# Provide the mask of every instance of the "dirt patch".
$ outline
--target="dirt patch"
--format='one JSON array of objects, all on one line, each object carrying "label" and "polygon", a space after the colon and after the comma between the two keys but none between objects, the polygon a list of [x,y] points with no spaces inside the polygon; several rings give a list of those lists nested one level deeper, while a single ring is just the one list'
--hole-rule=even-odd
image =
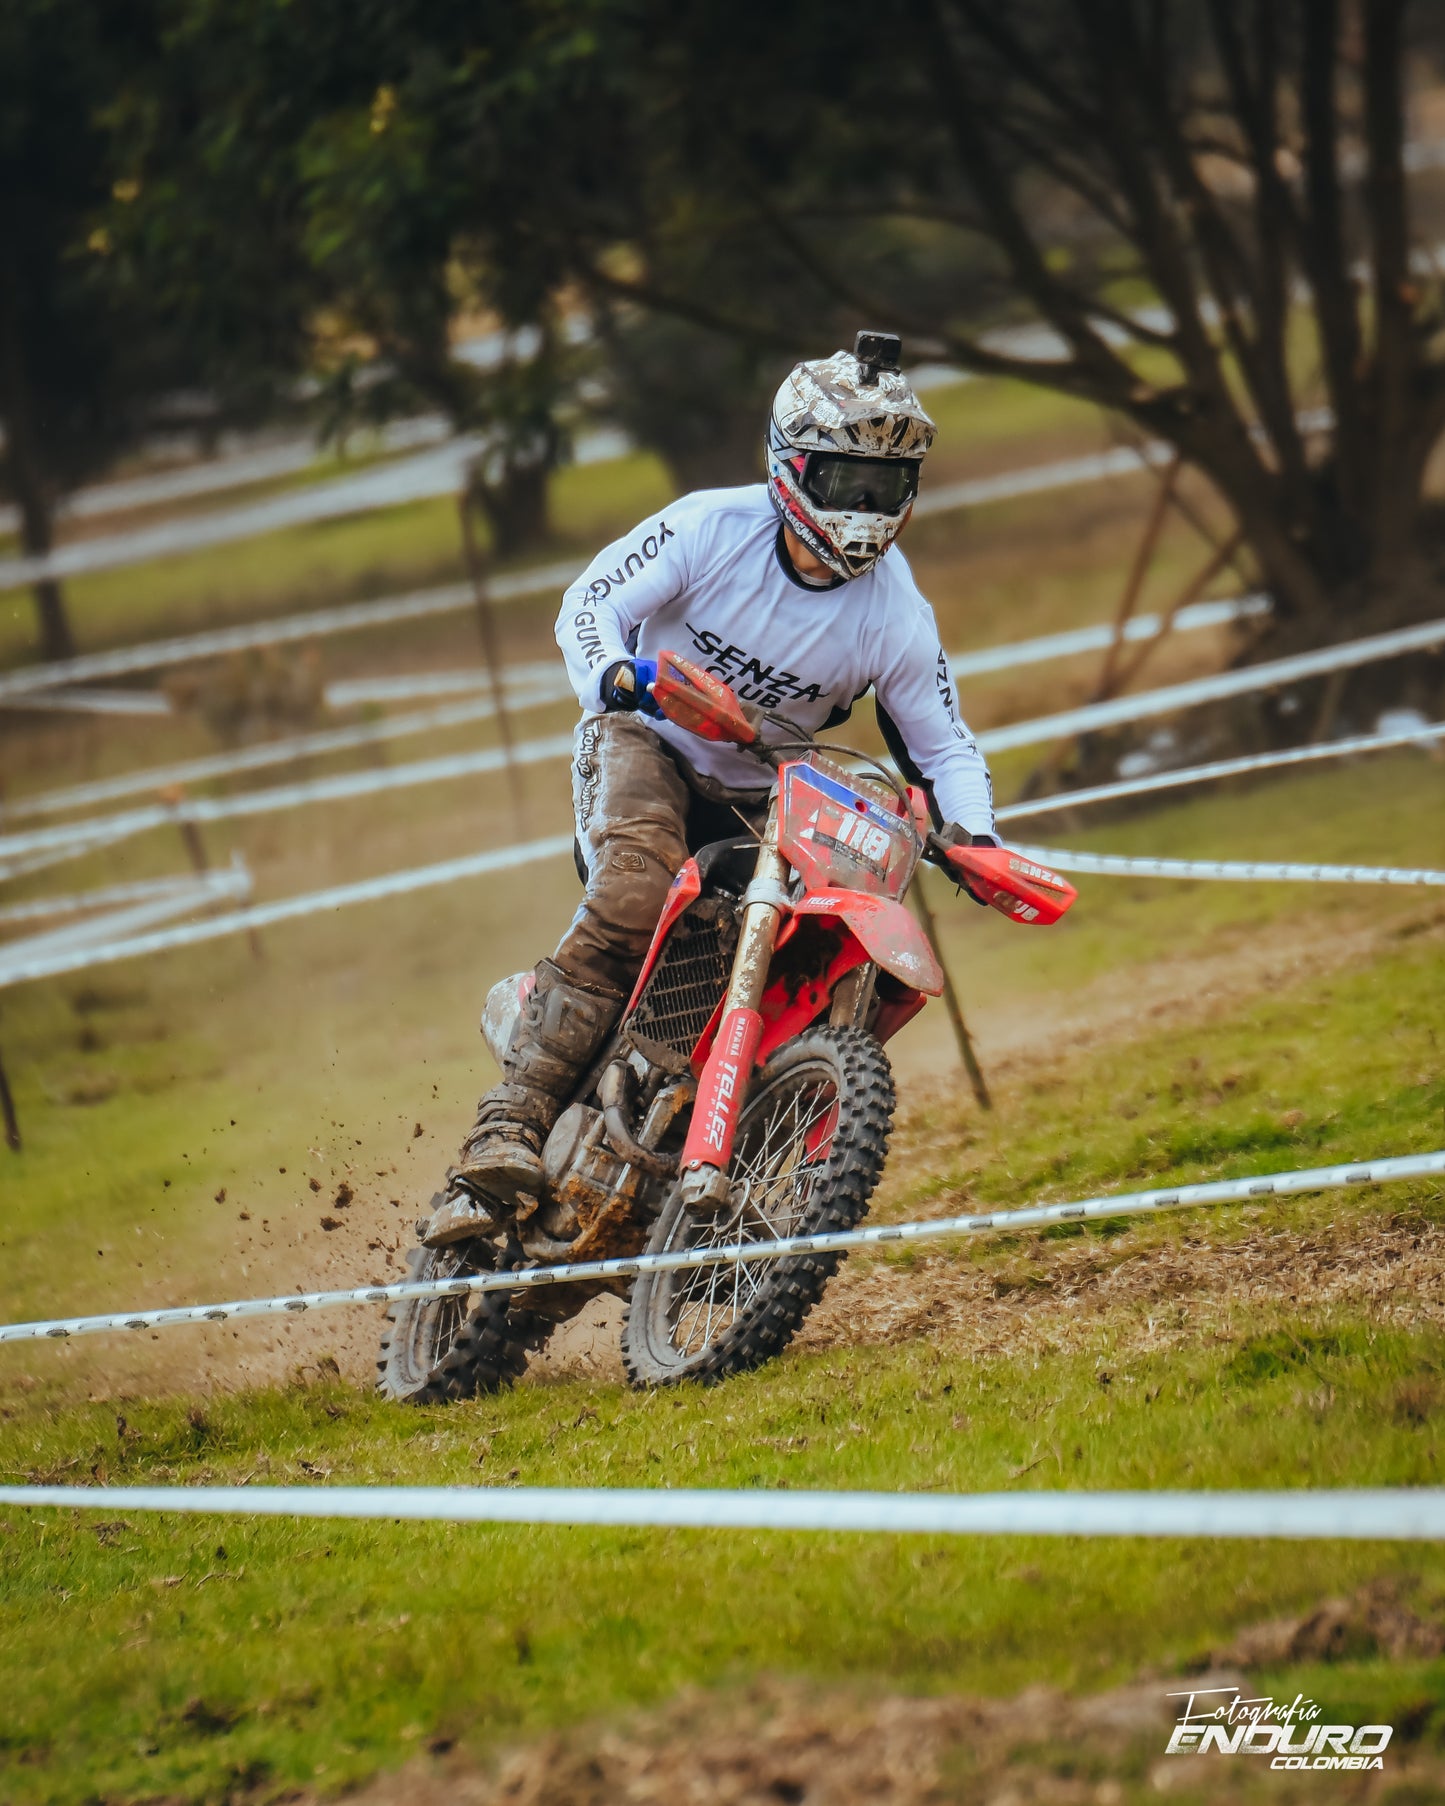
[{"label": "dirt patch", "polygon": [[1295,1662],[1325,1662],[1385,1656],[1391,1660],[1432,1659],[1445,1653],[1445,1600],[1435,1600],[1418,1610],[1400,1583],[1385,1577],[1358,1590],[1351,1598],[1326,1600],[1307,1615],[1268,1621],[1246,1629],[1231,1643],[1211,1655],[1208,1666],[1276,1667]]},{"label": "dirt patch", "polygon": [[[1009,1002],[970,1006],[970,1025],[990,1082],[1005,1084],[1012,1073],[1031,1070],[1040,1055],[1052,1060],[1101,1044],[1130,1040],[1179,1024],[1208,1019],[1266,991],[1277,992],[1333,970],[1366,965],[1400,942],[1400,924],[1303,916],[1261,938],[1231,933],[1225,946],[1197,952],[1175,951],[1166,959],[1131,967],[1125,984],[1115,970],[1048,1002],[1022,1011]],[[899,1076],[908,1080],[909,1099],[943,1089],[928,1076],[939,1070],[939,1052],[949,1066],[954,1059],[939,1013],[937,1044],[898,1061]],[[1445,933],[1445,911],[1410,926],[1411,937]],[[1017,838],[1049,844],[1068,844],[1067,832],[1039,829]]]},{"label": "dirt patch", "polygon": [[[618,1726],[591,1728],[542,1740],[505,1756],[489,1776],[457,1766],[415,1766],[374,1783],[353,1797],[362,1806],[614,1806],[844,1806],[939,1806],[948,1801],[1003,1798],[994,1791],[1005,1778],[1017,1783],[1022,1748],[1057,1741],[1088,1749],[1100,1765],[1137,1740],[1155,1753],[1164,1747],[1171,1718],[1163,1687],[1152,1683],[1075,1702],[1047,1689],[1031,1689],[1011,1700],[866,1696],[854,1690],[821,1692],[770,1679],[732,1695],[689,1691],[660,1711]],[[1017,1798],[1080,1801],[1124,1797],[1071,1783],[1066,1792],[1036,1790]],[[1025,1761],[1044,1780],[1046,1765]]]},{"label": "dirt patch", "polygon": [[[686,1806],[1023,1806],[1110,1806],[1172,1794],[1211,1800],[1318,1798],[1318,1777],[1291,1778],[1268,1772],[1266,1764],[1163,1754],[1180,1704],[1168,1696],[1182,1686],[1251,1689],[1237,1665],[1203,1672],[1190,1682],[1158,1677],[1078,1699],[1041,1686],[1004,1699],[902,1696],[765,1679],[734,1693],[688,1691],[658,1711],[613,1724],[586,1726],[515,1749],[484,1772],[442,1740],[432,1742],[433,1759],[420,1759],[349,1796],[357,1806]],[[1445,1758],[1407,1744],[1405,1726],[1391,1745],[1384,1772],[1329,1777],[1341,1799],[1364,1803],[1389,1798],[1434,1798],[1445,1779]]]},{"label": "dirt patch", "polygon": [[[885,1344],[920,1338],[971,1358],[1071,1352],[1096,1343],[1106,1327],[1119,1355],[1158,1350],[1258,1323],[1268,1310],[1307,1300],[1312,1311],[1338,1305],[1365,1306],[1375,1320],[1405,1327],[1445,1326],[1445,1231],[1399,1216],[1365,1219],[1309,1235],[1264,1228],[1218,1245],[1205,1232],[1172,1244],[1129,1252],[1087,1237],[1071,1242],[1035,1240],[1005,1261],[982,1269],[940,1253],[907,1267],[878,1263],[841,1268],[796,1343],[807,1348]],[[1433,1408],[1423,1397],[1415,1409]]]}]

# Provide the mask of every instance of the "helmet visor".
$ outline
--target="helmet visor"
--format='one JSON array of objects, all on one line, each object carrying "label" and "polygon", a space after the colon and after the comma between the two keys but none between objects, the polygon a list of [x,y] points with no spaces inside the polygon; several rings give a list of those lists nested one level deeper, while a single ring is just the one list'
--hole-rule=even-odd
[{"label": "helmet visor", "polygon": [[864,458],[829,452],[813,452],[808,455],[801,485],[814,502],[828,510],[896,515],[917,496],[920,460]]}]

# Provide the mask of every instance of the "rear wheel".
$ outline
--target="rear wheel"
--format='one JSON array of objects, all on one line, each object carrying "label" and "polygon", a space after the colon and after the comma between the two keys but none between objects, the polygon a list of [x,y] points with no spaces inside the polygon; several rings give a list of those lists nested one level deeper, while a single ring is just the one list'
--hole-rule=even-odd
[{"label": "rear wheel", "polygon": [[[403,1300],[391,1307],[378,1358],[378,1391],[391,1400],[420,1404],[443,1403],[504,1389],[523,1374],[530,1354],[542,1346],[556,1323],[533,1312],[511,1307],[512,1293],[492,1292]],[[486,1241],[472,1240],[437,1249],[414,1248],[407,1259],[410,1280],[442,1280],[494,1269],[496,1252]]]},{"label": "rear wheel", "polygon": [[[754,1079],[738,1123],[731,1173],[735,1182],[733,1207],[703,1220],[683,1207],[679,1188],[674,1188],[647,1243],[649,1253],[781,1238],[853,1227],[863,1218],[884,1165],[894,1106],[894,1089],[887,1057],[874,1037],[856,1028],[821,1027],[807,1031],[780,1049]],[[633,1283],[623,1335],[623,1357],[629,1379],[635,1386],[658,1386],[689,1379],[714,1380],[757,1366],[785,1349],[836,1269],[838,1255],[801,1255],[783,1259],[640,1275]]]}]

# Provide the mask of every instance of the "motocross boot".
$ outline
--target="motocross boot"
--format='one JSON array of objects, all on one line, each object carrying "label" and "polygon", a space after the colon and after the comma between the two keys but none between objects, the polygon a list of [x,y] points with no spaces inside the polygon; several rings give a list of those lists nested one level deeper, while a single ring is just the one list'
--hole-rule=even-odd
[{"label": "motocross boot", "polygon": [[[481,1200],[514,1206],[525,1197],[539,1198],[542,1188],[541,1150],[564,1102],[613,1025],[622,1002],[621,993],[571,982],[550,959],[537,966],[535,987],[525,1001],[502,1064],[504,1080],[480,1099],[476,1121],[463,1146],[452,1177]],[[480,1203],[474,1207],[454,1184],[447,1202],[437,1211],[423,1239],[432,1247],[482,1232],[493,1220]]]}]

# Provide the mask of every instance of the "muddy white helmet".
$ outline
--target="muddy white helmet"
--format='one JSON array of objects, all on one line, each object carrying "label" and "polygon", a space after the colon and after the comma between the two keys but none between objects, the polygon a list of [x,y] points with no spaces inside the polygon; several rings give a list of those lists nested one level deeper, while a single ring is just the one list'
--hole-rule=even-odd
[{"label": "muddy white helmet", "polygon": [[895,335],[860,331],[852,354],[841,351],[826,359],[799,363],[780,387],[773,403],[767,438],[769,493],[781,520],[815,557],[843,579],[860,576],[877,562],[906,523],[917,493],[920,466],[937,430],[899,369],[901,342]]}]

